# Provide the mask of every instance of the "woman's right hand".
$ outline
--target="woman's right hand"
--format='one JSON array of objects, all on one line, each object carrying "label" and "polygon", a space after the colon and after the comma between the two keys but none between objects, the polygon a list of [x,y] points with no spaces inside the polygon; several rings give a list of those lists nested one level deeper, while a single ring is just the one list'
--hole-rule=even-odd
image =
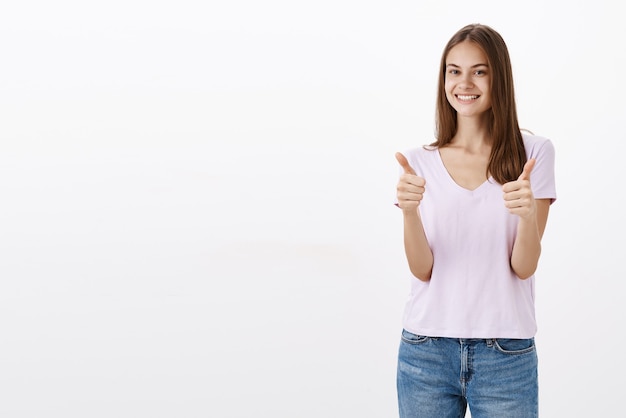
[{"label": "woman's right hand", "polygon": [[425,179],[417,175],[413,169],[409,164],[406,158],[402,153],[398,152],[395,155],[398,162],[404,171],[401,175],[397,185],[397,198],[399,207],[404,210],[415,210],[419,205],[425,191]]}]

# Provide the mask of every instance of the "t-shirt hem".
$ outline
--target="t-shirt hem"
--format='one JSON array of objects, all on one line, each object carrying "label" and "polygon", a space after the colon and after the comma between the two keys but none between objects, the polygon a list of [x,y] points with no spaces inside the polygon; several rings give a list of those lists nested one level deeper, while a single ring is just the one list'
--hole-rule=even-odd
[{"label": "t-shirt hem", "polygon": [[416,329],[406,326],[402,327],[407,331],[416,335],[432,337],[449,338],[476,339],[496,339],[500,338],[521,339],[526,339],[535,337],[537,330],[525,330],[521,331],[501,330],[476,330],[466,331],[427,329]]}]

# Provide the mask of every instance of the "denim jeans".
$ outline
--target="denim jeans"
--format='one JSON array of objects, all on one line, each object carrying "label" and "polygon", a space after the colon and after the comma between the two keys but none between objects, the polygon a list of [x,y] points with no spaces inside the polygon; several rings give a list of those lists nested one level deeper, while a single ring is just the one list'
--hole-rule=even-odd
[{"label": "denim jeans", "polygon": [[397,385],[400,418],[464,418],[468,405],[473,418],[530,418],[538,416],[538,390],[537,357],[534,339],[465,339],[418,336],[403,329],[398,358]]}]

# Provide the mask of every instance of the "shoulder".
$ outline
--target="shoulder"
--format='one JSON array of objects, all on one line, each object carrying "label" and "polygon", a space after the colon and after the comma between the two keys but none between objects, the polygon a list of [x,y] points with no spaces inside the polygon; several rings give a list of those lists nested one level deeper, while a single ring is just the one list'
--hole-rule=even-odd
[{"label": "shoulder", "polygon": [[408,160],[412,158],[417,159],[425,159],[432,158],[436,154],[437,148],[429,145],[423,145],[407,149],[404,153]]},{"label": "shoulder", "polygon": [[540,136],[523,133],[524,143],[528,159],[535,158],[536,162],[531,174],[531,182],[534,194],[536,199],[549,199],[552,204],[556,199],[555,168],[555,151],[553,143],[550,139]]},{"label": "shoulder", "polygon": [[526,151],[528,158],[536,158],[543,155],[546,155],[553,158],[555,151],[554,146],[551,140],[545,137],[537,135],[527,133],[523,132],[522,135]]},{"label": "shoulder", "polygon": [[436,163],[438,155],[437,148],[429,145],[422,145],[417,147],[411,148],[405,151],[404,154],[407,159],[409,163],[416,171],[419,175],[423,175],[424,170],[428,167],[432,167]]}]

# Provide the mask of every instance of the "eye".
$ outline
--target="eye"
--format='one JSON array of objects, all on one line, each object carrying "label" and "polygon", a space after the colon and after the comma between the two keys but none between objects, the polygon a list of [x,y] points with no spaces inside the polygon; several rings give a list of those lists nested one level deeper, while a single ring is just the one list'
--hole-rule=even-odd
[{"label": "eye", "polygon": [[447,72],[450,74],[455,75],[459,74],[459,70],[455,69],[451,69]]},{"label": "eye", "polygon": [[486,75],[486,71],[484,70],[477,70],[473,73],[478,76],[482,76]]}]

